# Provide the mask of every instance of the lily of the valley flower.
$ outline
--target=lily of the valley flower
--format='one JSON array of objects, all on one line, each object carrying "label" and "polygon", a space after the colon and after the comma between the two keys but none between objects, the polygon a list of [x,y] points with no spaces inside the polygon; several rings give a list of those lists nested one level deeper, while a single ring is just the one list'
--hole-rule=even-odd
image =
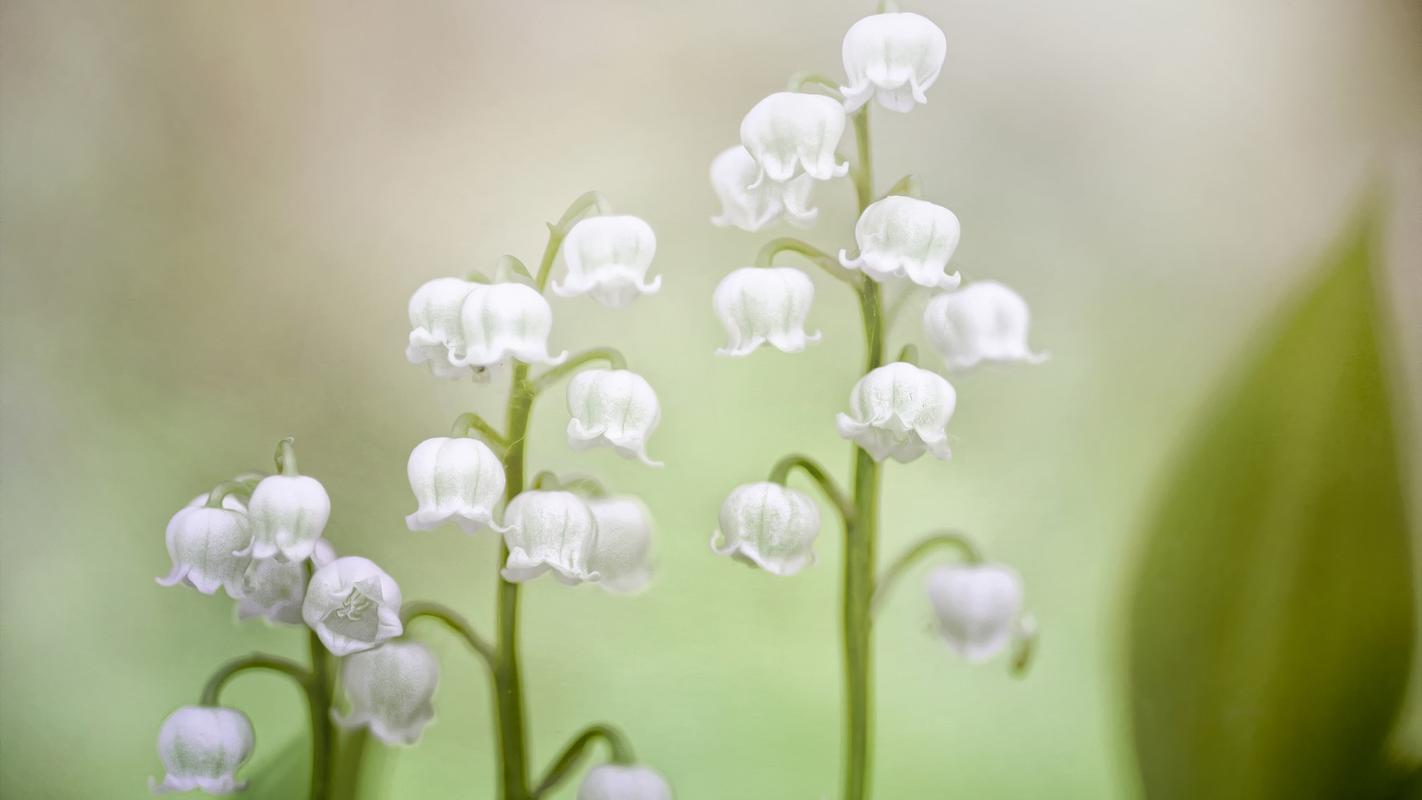
[{"label": "lily of the valley flower", "polygon": [[819,509],[808,495],[773,482],[759,482],[737,486],[721,505],[719,519],[720,525],[711,538],[711,549],[719,555],[727,555],[775,575],[789,576],[814,563],[813,543],[819,532],[821,522]]},{"label": "lily of the valley flower", "polygon": [[[237,605],[237,616],[240,621],[260,616],[273,624],[303,625],[302,608],[308,583],[305,562],[262,559],[251,562],[241,579],[242,595]],[[312,566],[318,569],[334,560],[336,556],[327,539],[317,541],[311,557]]]},{"label": "lily of the valley flower", "polygon": [[650,513],[638,498],[627,496],[588,499],[587,505],[595,520],[597,533],[589,561],[590,570],[600,575],[599,585],[611,592],[619,594],[635,593],[646,587],[651,578],[650,558],[652,527]]},{"label": "lily of the valley flower", "polygon": [[589,770],[579,787],[577,800],[673,800],[671,785],[656,771],[646,766],[634,765],[602,764]]},{"label": "lily of the valley flower", "polygon": [[567,428],[568,444],[577,450],[602,445],[612,446],[619,455],[639,460],[650,466],[661,466],[660,462],[652,461],[646,454],[647,440],[660,422],[660,405],[654,390],[646,380],[634,372],[620,369],[592,369],[579,372],[567,385],[567,404],[571,418]]},{"label": "lily of the valley flower", "polygon": [[407,472],[410,485],[418,503],[418,509],[406,517],[407,526],[413,531],[430,530],[452,520],[466,533],[473,533],[486,526],[496,528],[493,511],[504,491],[506,479],[500,460],[487,445],[476,439],[464,437],[438,437],[424,441],[413,449],[408,461]]},{"label": "lily of the valley flower", "polygon": [[439,671],[437,660],[427,648],[415,642],[393,641],[373,649],[353,654],[343,660],[341,683],[350,701],[351,709],[348,714],[331,713],[335,722],[346,729],[366,727],[382,742],[393,745],[412,745],[418,741],[424,728],[433,718],[432,699],[438,683]]},{"label": "lily of the valley flower", "polygon": [[909,112],[918,104],[927,102],[925,92],[938,78],[946,56],[946,38],[942,30],[928,19],[918,14],[893,12],[873,15],[859,20],[846,32],[842,47],[843,64],[851,85],[841,87],[847,111],[855,111],[873,97],[882,108],[898,112]]},{"label": "lily of the valley flower", "polygon": [[791,353],[803,351],[807,343],[818,342],[820,333],[805,334],[805,322],[814,298],[814,285],[803,272],[789,267],[758,268],[744,267],[729,273],[718,285],[713,295],[713,308],[728,335],[728,346],[716,351],[718,355],[746,356],[765,343],[783,352]]},{"label": "lily of the valley flower", "polygon": [[1016,362],[1039,363],[1045,360],[1045,355],[1031,352],[1028,345],[1030,314],[1027,304],[1015,291],[1000,283],[980,280],[956,292],[937,296],[927,306],[923,315],[923,327],[928,339],[950,369],[957,370],[970,368],[981,362]]},{"label": "lily of the valley flower", "polygon": [[960,284],[960,273],[945,274],[946,267],[958,245],[961,233],[959,221],[951,211],[933,203],[901,195],[893,195],[874,202],[865,209],[856,224],[855,235],[860,254],[852,260],[843,249],[839,255],[840,263],[847,268],[860,270],[878,283],[905,276],[914,283],[928,288],[951,289]]},{"label": "lily of the valley flower", "polygon": [[937,629],[952,652],[974,664],[991,658],[1006,648],[1013,638],[1023,606],[1023,592],[1021,579],[1015,571],[1005,566],[994,564],[941,566],[931,571],[926,581],[926,590],[936,618]]},{"label": "lily of the valley flower", "polygon": [[946,430],[956,405],[956,393],[947,380],[933,372],[905,362],[894,362],[875,369],[857,382],[850,395],[850,414],[838,413],[837,424],[840,435],[857,443],[878,462],[890,457],[905,463],[915,460],[926,451],[940,459],[947,459],[950,455]]},{"label": "lily of the valley flower", "polygon": [[567,267],[567,279],[561,284],[555,281],[551,286],[554,292],[565,298],[589,293],[598,303],[611,308],[625,307],[639,296],[657,292],[662,284],[660,275],[648,282],[646,275],[656,251],[656,237],[650,225],[637,216],[588,216],[575,224],[568,232],[562,244],[561,252]]},{"label": "lily of the valley flower", "polygon": [[598,580],[600,576],[589,564],[597,533],[596,523],[592,513],[582,498],[570,492],[533,490],[521,493],[510,502],[505,511],[505,524],[509,527],[503,534],[510,554],[502,571],[503,578],[514,583],[527,582],[551,570],[557,579],[568,585]]},{"label": "lily of the valley flower", "polygon": [[835,151],[845,128],[845,111],[840,103],[826,96],[799,92],[777,92],[761,100],[743,118],[740,128],[741,143],[758,165],[757,176],[750,186],[759,187],[764,180],[783,184],[803,173],[817,180],[826,180],[847,174],[848,162],[837,163]]},{"label": "lily of the valley flower", "polygon": [[238,507],[211,508],[201,505],[183,507],[171,518],[166,530],[166,544],[173,567],[168,575],[156,580],[161,586],[172,586],[183,582],[204,594],[212,594],[222,587],[231,598],[240,598],[242,594],[241,579],[251,559],[246,552],[252,541],[246,514],[240,508],[240,502],[228,495],[223,501],[224,505]]},{"label": "lily of the valley flower", "polygon": [[373,562],[362,557],[346,556],[337,559],[316,570],[309,583],[302,609],[303,621],[315,632],[330,652],[337,656],[344,656],[370,649],[402,633],[404,628],[398,615],[403,597],[396,582]]},{"label": "lily of the valley flower", "polygon": [[463,305],[468,296],[480,284],[452,277],[435,279],[424,284],[411,296],[408,308],[411,329],[406,354],[407,360],[414,364],[426,363],[437,378],[455,379],[473,375],[475,368],[455,363],[452,359],[455,353],[462,354],[464,350],[462,312]]},{"label": "lily of the valley flower", "polygon": [[330,515],[331,505],[328,494],[320,482],[310,476],[277,474],[266,477],[256,486],[248,503],[248,514],[252,539],[249,548],[251,557],[255,559],[278,557],[284,560],[299,561],[310,557],[323,532]]},{"label": "lily of the valley flower", "polygon": [[722,213],[711,220],[713,224],[722,227],[733,226],[749,232],[756,232],[783,216],[791,224],[802,227],[814,225],[819,211],[808,204],[814,178],[808,174],[803,174],[784,183],[762,181],[752,189],[760,175],[760,167],[744,146],[736,145],[720,153],[712,162],[710,169],[711,183],[722,205]]},{"label": "lily of the valley flower", "polygon": [[566,359],[567,353],[552,357],[547,349],[553,321],[552,311],[546,299],[536,290],[526,284],[509,282],[475,286],[465,299],[461,309],[462,351],[450,354],[450,362],[458,366],[477,367],[490,367],[511,358],[527,363],[555,365]]},{"label": "lily of the valley flower", "polygon": [[166,773],[161,782],[150,778],[150,790],[156,794],[199,790],[214,795],[232,794],[245,788],[246,782],[237,780],[235,773],[252,756],[255,740],[253,728],[245,714],[232,708],[200,706],[186,706],[176,710],[165,719],[158,736],[157,749]]}]

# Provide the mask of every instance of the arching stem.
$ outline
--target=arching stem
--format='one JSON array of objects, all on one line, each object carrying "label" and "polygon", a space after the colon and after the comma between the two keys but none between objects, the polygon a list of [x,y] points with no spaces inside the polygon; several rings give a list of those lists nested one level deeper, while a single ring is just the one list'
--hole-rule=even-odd
[{"label": "arching stem", "polygon": [[402,606],[400,614],[402,623],[407,627],[417,619],[425,618],[440,622],[445,627],[457,635],[492,669],[496,666],[497,655],[492,645],[479,635],[468,620],[451,609],[439,603],[424,601],[410,601]]},{"label": "arching stem", "polygon": [[857,273],[842,266],[834,256],[794,237],[778,237],[767,242],[758,252],[755,258],[755,267],[766,268],[773,266],[775,256],[781,253],[790,252],[801,256],[837,280],[842,282],[857,290],[861,286],[862,279]]},{"label": "arching stem", "polygon": [[936,550],[953,550],[958,552],[968,564],[981,564],[984,559],[982,552],[971,538],[959,531],[943,530],[927,535],[910,546],[887,566],[879,578],[876,592],[873,601],[873,610],[877,612],[898,580],[917,562]]},{"label": "arching stem", "polygon": [[476,413],[472,412],[465,412],[456,418],[451,430],[451,435],[458,437],[468,436],[472,430],[480,433],[487,443],[499,449],[507,448],[507,439],[493,426]]},{"label": "arching stem", "polygon": [[598,347],[577,353],[560,365],[549,369],[532,380],[531,385],[534,393],[541,393],[566,376],[571,374],[589,363],[600,361],[606,362],[612,370],[623,370],[627,368],[626,359],[620,351],[612,347]]},{"label": "arching stem", "polygon": [[775,464],[767,480],[784,486],[791,470],[798,468],[815,482],[830,502],[835,506],[843,522],[847,525],[852,521],[855,515],[855,509],[849,498],[835,482],[822,465],[807,456],[798,453],[787,455]]},{"label": "arching stem", "polygon": [[610,748],[610,762],[618,764],[632,764],[636,759],[630,743],[620,730],[606,723],[589,725],[571,741],[558,756],[529,796],[535,800],[558,787],[576,768],[586,750],[598,739],[604,740]]}]

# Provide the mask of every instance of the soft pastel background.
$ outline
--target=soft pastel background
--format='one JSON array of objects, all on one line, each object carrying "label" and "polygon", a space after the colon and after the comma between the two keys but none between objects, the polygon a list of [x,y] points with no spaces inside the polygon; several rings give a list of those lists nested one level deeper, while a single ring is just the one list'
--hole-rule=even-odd
[{"label": "soft pastel background", "polygon": [[[687,798],[824,798],[838,786],[837,530],[825,530],[817,568],[779,580],[713,556],[705,546],[722,496],[793,448],[847,468],[847,449],[831,426],[861,362],[855,308],[840,286],[822,277],[812,321],[825,340],[802,355],[720,360],[710,289],[767,238],[714,228],[705,170],[751,104],[802,68],[839,76],[839,39],[868,2],[220,3],[4,1],[0,9],[0,247],[3,264],[3,472],[0,483],[0,796],[143,798],[158,725],[223,659],[258,648],[298,656],[299,633],[232,622],[230,603],[153,584],[168,568],[162,528],[175,507],[238,469],[267,466],[276,439],[296,434],[304,470],[325,482],[336,504],[329,532],[338,549],[376,558],[413,598],[441,598],[489,628],[496,550],[492,538],[406,532],[405,456],[464,409],[495,410],[503,388],[438,382],[403,361],[406,297],[424,279],[489,266],[504,251],[536,260],[545,222],[590,187],[657,228],[663,293],[616,314],[584,300],[555,300],[557,347],[615,342],[660,391],[666,418],[650,449],[669,464],[661,471],[563,446],[561,397],[539,404],[530,454],[535,468],[592,471],[647,500],[658,521],[658,583],[634,600],[540,580],[525,592],[525,653],[535,756],[541,764],[585,721],[615,719]],[[1395,204],[1388,238],[1401,408],[1416,417],[1421,355],[1422,7],[1403,0],[1079,3],[912,2],[948,31],[949,62],[925,109],[874,121],[881,183],[911,171],[963,220],[962,268],[1011,283],[1034,305],[1034,342],[1054,355],[1043,367],[987,370],[960,380],[952,462],[888,468],[884,554],[933,525],[963,526],[1023,573],[1044,632],[1039,660],[1025,681],[953,660],[931,633],[915,573],[879,624],[878,797],[1137,797],[1122,676],[1123,599],[1142,520],[1173,451],[1219,378],[1372,188]],[[480,666],[437,628],[420,629],[444,661],[438,720],[419,747],[376,757],[377,794],[394,797],[482,797],[493,782],[488,696]],[[296,692],[272,677],[246,677],[227,693],[257,724],[260,762],[305,731]],[[846,182],[822,188],[823,220],[808,238],[830,249],[850,243],[852,191]],[[895,328],[896,344],[917,333],[914,310]]]}]

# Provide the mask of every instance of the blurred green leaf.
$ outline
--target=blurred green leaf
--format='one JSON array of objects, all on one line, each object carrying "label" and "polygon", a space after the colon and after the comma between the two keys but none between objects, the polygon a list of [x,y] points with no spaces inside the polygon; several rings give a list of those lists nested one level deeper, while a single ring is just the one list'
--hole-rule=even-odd
[{"label": "blurred green leaf", "polygon": [[1377,797],[1388,783],[1385,745],[1402,703],[1415,632],[1410,564],[1397,445],[1384,372],[1375,286],[1375,227],[1365,221],[1329,259],[1320,282],[1269,332],[1263,350],[1216,400],[1171,476],[1151,526],[1134,588],[1129,629],[1129,676],[1136,749],[1147,794],[1152,799],[1248,798],[1252,800]]}]

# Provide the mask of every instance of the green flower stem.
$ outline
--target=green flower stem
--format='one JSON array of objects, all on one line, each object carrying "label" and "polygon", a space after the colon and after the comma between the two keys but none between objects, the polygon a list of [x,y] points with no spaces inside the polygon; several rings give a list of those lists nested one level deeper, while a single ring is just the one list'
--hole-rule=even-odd
[{"label": "green flower stem", "polygon": [[230,480],[221,482],[210,491],[206,504],[207,508],[223,508],[223,500],[230,495],[236,495],[249,498],[253,490],[253,486],[244,482]]},{"label": "green flower stem", "polygon": [[507,447],[507,439],[493,426],[476,413],[472,412],[466,412],[457,417],[452,427],[452,435],[460,437],[468,436],[472,430],[479,432],[487,443],[499,449]]},{"label": "green flower stem", "polygon": [[967,563],[978,564],[984,562],[984,557],[980,549],[970,537],[958,531],[945,530],[935,532],[922,538],[913,544],[889,564],[880,575],[876,592],[873,601],[873,610],[877,612],[894,585],[915,563],[935,550],[946,549],[958,551]]},{"label": "green flower stem", "polygon": [[817,484],[830,502],[835,506],[843,521],[847,524],[854,518],[856,511],[854,506],[822,465],[807,456],[798,453],[787,455],[775,464],[768,479],[770,482],[785,485],[791,470],[798,467]]},{"label": "green flower stem", "polygon": [[600,723],[588,726],[565,747],[531,793],[530,797],[536,799],[557,788],[576,768],[587,748],[599,738],[609,745],[611,762],[618,764],[630,764],[635,762],[635,755],[629,742],[619,729],[609,724]]},{"label": "green flower stem", "polygon": [[562,484],[555,472],[547,470],[539,470],[530,482],[531,487],[537,491],[558,491],[562,489]]},{"label": "green flower stem", "polygon": [[421,618],[428,618],[439,622],[463,639],[476,654],[482,658],[491,669],[496,667],[497,655],[493,646],[479,635],[468,620],[451,609],[439,603],[423,601],[410,601],[402,606],[400,614],[402,622],[408,629],[412,622]]},{"label": "green flower stem", "polygon": [[600,361],[605,361],[612,370],[623,370],[627,368],[626,357],[618,350],[611,347],[597,347],[575,354],[560,365],[549,369],[531,381],[532,390],[536,393],[542,393],[564,377],[571,374],[589,363]]},{"label": "green flower stem", "polygon": [[797,72],[791,76],[787,84],[790,91],[799,92],[816,90],[842,103],[844,99],[838,82],[822,74],[810,72]]},{"label": "green flower stem", "polygon": [[199,704],[206,706],[220,706],[220,695],[225,686],[239,674],[250,671],[273,671],[287,676],[294,680],[306,693],[311,677],[311,671],[288,659],[259,653],[237,658],[225,663],[214,672],[203,688]]},{"label": "green flower stem", "polygon": [[333,770],[331,800],[354,800],[358,796],[364,758],[369,748],[370,728],[363,726],[347,731],[339,736],[336,751],[336,764]]},{"label": "green flower stem", "polygon": [[784,252],[796,253],[820,268],[832,277],[856,289],[860,287],[862,280],[854,271],[844,268],[834,256],[794,237],[778,237],[767,242],[756,255],[755,266],[765,268],[773,266],[775,256]]},{"label": "green flower stem", "polygon": [[294,437],[287,436],[278,443],[275,455],[275,461],[278,473],[287,476],[295,476],[300,474],[297,468],[297,462],[294,441]]},{"label": "green flower stem", "polygon": [[1029,670],[1037,648],[1038,627],[1035,617],[1030,613],[1024,615],[1019,619],[1015,633],[1015,646],[1009,665],[1009,674],[1015,678],[1023,678]]},{"label": "green flower stem", "polygon": [[890,189],[882,197],[897,196],[905,196],[915,198],[922,198],[922,185],[919,179],[915,175],[906,175],[890,187]]},{"label": "green flower stem", "polygon": [[911,364],[916,366],[918,363],[919,353],[916,345],[909,343],[902,348],[895,361]]}]

